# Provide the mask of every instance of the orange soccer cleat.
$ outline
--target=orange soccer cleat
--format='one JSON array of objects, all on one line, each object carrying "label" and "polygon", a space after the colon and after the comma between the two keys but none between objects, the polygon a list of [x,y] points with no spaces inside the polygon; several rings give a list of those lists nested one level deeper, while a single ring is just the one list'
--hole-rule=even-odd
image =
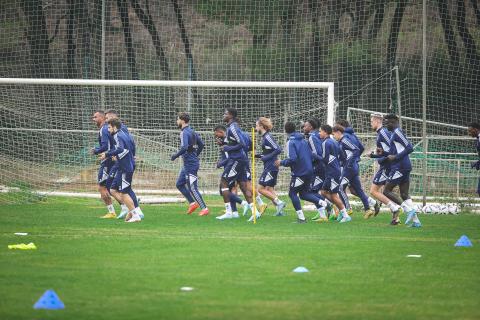
[{"label": "orange soccer cleat", "polygon": [[209,214],[209,209],[207,208],[203,209],[202,209],[199,214],[199,216],[205,216]]},{"label": "orange soccer cleat", "polygon": [[190,204],[188,210],[187,209],[187,214],[192,214],[198,207],[199,209],[199,204],[197,202],[193,202],[195,203]]}]

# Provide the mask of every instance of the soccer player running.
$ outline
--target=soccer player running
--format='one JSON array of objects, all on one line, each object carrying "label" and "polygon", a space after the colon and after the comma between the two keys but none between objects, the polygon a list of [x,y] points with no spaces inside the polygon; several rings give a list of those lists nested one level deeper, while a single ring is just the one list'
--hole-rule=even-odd
[{"label": "soccer player running", "polygon": [[[305,121],[303,127],[303,131],[306,137],[309,146],[312,153],[313,167],[313,175],[310,186],[310,191],[319,195],[321,199],[326,201],[327,205],[326,207],[327,215],[331,215],[332,208],[331,203],[320,195],[320,191],[324,181],[325,177],[325,166],[320,156],[322,152],[322,139],[320,138],[318,128],[319,124],[318,120],[314,119],[310,119]],[[322,222],[323,220],[318,212],[312,219],[313,221]]]},{"label": "soccer player running", "polygon": [[264,165],[263,171],[259,179],[259,183],[258,192],[270,200],[276,207],[276,216],[283,216],[286,203],[280,200],[274,189],[277,183],[278,169],[274,164],[282,150],[276,142],[270,133],[273,127],[271,119],[264,117],[260,117],[256,123],[256,130],[261,136],[261,142],[262,154],[255,155],[256,158],[260,158]]},{"label": "soccer player running", "polygon": [[[108,213],[100,218],[116,218],[115,208],[114,208],[107,183],[109,178],[110,171],[113,165],[113,161],[109,158],[101,160],[97,181],[98,188],[101,198],[107,207]],[[95,155],[99,155],[110,150],[113,146],[113,140],[108,130],[108,124],[106,123],[105,114],[103,111],[98,110],[93,113],[92,120],[96,125],[99,128],[98,139],[99,146],[91,149],[91,153]]]},{"label": "soccer player running", "polygon": [[342,174],[339,192],[345,206],[349,208],[349,201],[346,193],[346,189],[349,185],[354,188],[361,199],[365,210],[364,217],[374,215],[374,211],[370,209],[367,195],[364,192],[360,181],[358,160],[360,156],[360,149],[350,141],[344,133],[345,130],[343,126],[339,125],[335,125],[332,129],[333,135],[338,142],[341,148],[340,157],[342,168]]},{"label": "soccer player running", "polygon": [[205,216],[209,214],[209,211],[198,188],[198,178],[197,174],[200,166],[199,156],[203,150],[204,144],[201,138],[189,125],[190,117],[188,113],[183,112],[178,115],[176,122],[179,129],[181,129],[180,136],[180,150],[171,156],[171,161],[175,161],[178,157],[182,156],[183,160],[183,166],[179,174],[176,184],[177,189],[182,193],[189,203],[187,214],[192,214],[199,206],[201,209],[198,216]]},{"label": "soccer player running", "polygon": [[[241,199],[237,194],[236,180],[229,186],[230,192],[230,202],[232,210],[232,215],[235,219],[239,217],[237,208],[237,204],[241,204],[243,207],[243,215],[247,214],[249,207],[247,201]],[[216,143],[220,146],[224,145],[224,140],[226,136],[227,129],[224,125],[219,125],[214,128],[214,132]],[[220,149],[220,155],[219,160],[217,163],[217,168],[224,168],[228,162],[228,153]],[[220,196],[222,196],[222,192],[220,188],[219,190]]]},{"label": "soccer player running", "polygon": [[325,211],[326,203],[318,194],[310,191],[310,186],[313,173],[313,164],[312,154],[303,134],[295,130],[295,124],[292,122],[286,122],[284,127],[285,133],[289,134],[285,149],[286,151],[286,158],[282,160],[275,160],[275,167],[290,167],[291,173],[291,180],[289,190],[289,196],[296,211],[298,223],[307,223],[301,206],[300,199],[308,201],[315,205],[322,221],[328,221]]},{"label": "soccer player running", "polygon": [[[476,138],[477,140],[476,148],[478,153],[479,160],[471,164],[472,169],[475,168],[476,170],[480,170],[480,123],[474,122],[468,124],[468,134],[472,137]],[[480,197],[480,176],[479,179],[477,189],[477,193]]]},{"label": "soccer player running", "polygon": [[[113,165],[109,173],[109,176],[107,180],[107,187],[110,192],[110,188],[112,181],[113,181],[118,170],[119,165],[119,161],[113,161]],[[119,119],[119,114],[115,109],[110,109],[105,111],[105,119],[107,122],[111,119]],[[121,211],[117,218],[118,219],[123,219],[128,215],[129,211],[126,205],[121,202],[121,199],[116,199],[121,206]],[[135,197],[131,200],[133,200],[135,208],[137,209],[141,218],[143,219],[144,215],[139,205],[138,199],[134,193]],[[120,130],[124,132],[125,134],[130,135],[134,141],[133,137],[128,130],[128,128],[122,121]],[[135,148],[131,151],[135,162],[135,156],[136,152]],[[114,143],[112,142],[112,148]],[[111,195],[114,196],[114,194]]]},{"label": "soccer player running", "polygon": [[[389,175],[383,191],[384,195],[396,203],[400,205],[407,214],[407,218],[404,224],[408,225],[412,222],[411,227],[422,227],[409,194],[410,180],[410,174],[412,169],[411,162],[408,155],[413,151],[413,146],[406,137],[403,131],[399,126],[399,117],[393,114],[389,114],[384,117],[387,129],[391,132],[389,147],[390,147],[387,157],[390,167]],[[396,225],[400,223],[398,217],[400,212],[396,211],[393,215],[391,224]],[[398,186],[400,190],[400,197],[392,190]]]},{"label": "soccer player running", "polygon": [[329,200],[340,210],[337,219],[340,223],[350,222],[351,218],[348,214],[344,205],[338,194],[340,186],[341,170],[339,159],[340,147],[337,142],[330,137],[332,133],[332,127],[328,125],[322,125],[320,129],[320,136],[323,140],[322,145],[322,150],[321,159],[325,165],[325,179],[323,183],[321,192],[324,197]]},{"label": "soccer player running", "polygon": [[[399,215],[400,206],[385,196],[382,191],[383,186],[386,184],[390,169],[390,165],[387,159],[388,154],[390,150],[390,145],[391,132],[383,126],[383,115],[377,113],[371,115],[371,127],[377,133],[376,142],[376,153],[372,152],[369,157],[377,160],[379,167],[373,178],[370,190],[370,194],[388,207],[391,211],[393,216],[398,217]],[[365,215],[366,220],[372,216],[370,215]],[[375,216],[379,213],[375,210]]]},{"label": "soccer player running", "polygon": [[[348,182],[348,186],[351,194],[360,198],[364,207],[364,211],[369,214],[363,216],[365,217],[373,215],[378,214],[380,209],[381,204],[371,197],[367,196],[363,189],[359,178]],[[364,151],[364,147],[362,143],[355,133],[349,122],[346,120],[341,119],[336,122],[336,125],[341,125],[344,129],[343,135],[355,146],[360,150],[355,156],[355,160],[358,164],[360,162],[360,158]],[[342,191],[340,194],[343,201],[343,195],[347,196],[346,195],[346,191]],[[351,211],[350,205],[348,202],[348,208],[347,209]],[[374,212],[370,209],[374,207]]]},{"label": "soccer player running", "polygon": [[131,186],[134,172],[135,170],[135,162],[132,150],[135,150],[135,144],[131,136],[121,130],[121,121],[117,118],[108,120],[108,131],[115,141],[114,148],[113,148],[106,152],[101,154],[101,160],[115,157],[119,164],[117,172],[110,188],[112,195],[114,195],[116,199],[120,199],[121,203],[125,204],[129,211],[125,220],[127,222],[138,222],[142,221],[137,207],[136,209],[133,200],[136,196]]},{"label": "soccer player running", "polygon": [[245,151],[246,145],[243,136],[244,135],[239,126],[237,120],[237,110],[233,108],[226,108],[223,117],[224,122],[228,124],[224,142],[220,149],[228,154],[228,160],[224,168],[224,171],[220,180],[220,189],[224,201],[225,209],[225,214],[215,217],[219,220],[238,218],[233,215],[231,204],[231,188],[235,181],[239,183],[240,188],[245,197],[252,214],[251,219],[253,219],[253,214],[256,214],[256,217],[261,217],[253,205],[251,185],[248,180],[248,162],[249,160]]}]

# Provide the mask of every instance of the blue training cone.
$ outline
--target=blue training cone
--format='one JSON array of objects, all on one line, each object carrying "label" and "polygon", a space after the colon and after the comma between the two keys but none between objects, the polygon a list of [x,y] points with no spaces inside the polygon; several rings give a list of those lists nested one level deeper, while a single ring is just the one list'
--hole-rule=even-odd
[{"label": "blue training cone", "polygon": [[53,290],[47,290],[34,305],[34,309],[47,309],[54,310],[63,309],[65,308],[64,304]]},{"label": "blue training cone", "polygon": [[455,244],[455,247],[472,247],[473,245],[469,238],[465,235],[462,235],[457,241]]}]

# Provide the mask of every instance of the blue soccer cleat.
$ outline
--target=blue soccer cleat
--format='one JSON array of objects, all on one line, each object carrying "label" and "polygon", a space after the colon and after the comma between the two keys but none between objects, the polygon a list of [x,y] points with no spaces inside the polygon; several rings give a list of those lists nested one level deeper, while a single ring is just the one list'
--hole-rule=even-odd
[{"label": "blue soccer cleat", "polygon": [[407,214],[407,217],[405,223],[405,225],[408,225],[416,215],[416,213],[415,209],[410,210]]},{"label": "blue soccer cleat", "polygon": [[340,223],[344,223],[349,222],[353,219],[349,216],[347,216],[343,217],[340,221]]},{"label": "blue soccer cleat", "polygon": [[411,226],[409,227],[416,228],[421,228],[422,226],[423,225],[419,222],[413,222]]}]

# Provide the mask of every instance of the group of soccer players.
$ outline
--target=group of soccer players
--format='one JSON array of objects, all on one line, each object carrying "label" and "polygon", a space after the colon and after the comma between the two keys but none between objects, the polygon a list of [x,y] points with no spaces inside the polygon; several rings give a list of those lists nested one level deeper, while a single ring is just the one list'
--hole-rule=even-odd
[{"label": "group of soccer players", "polygon": [[[404,211],[407,215],[405,224],[415,227],[422,227],[409,194],[411,163],[409,157],[414,148],[400,127],[397,115],[371,114],[371,127],[377,133],[376,150],[367,156],[376,160],[380,166],[373,179],[369,198],[362,188],[359,175],[359,163],[364,147],[347,121],[338,121],[333,127],[323,124],[314,118],[305,120],[301,128],[291,121],[284,124],[284,131],[288,136],[284,150],[286,155],[279,159],[283,149],[270,133],[273,128],[272,120],[261,116],[256,123],[256,131],[261,137],[261,152],[254,156],[263,162],[264,168],[258,182],[258,192],[254,195],[250,169],[251,137],[239,127],[237,109],[226,108],[223,117],[225,124],[215,127],[214,134],[220,150],[220,158],[216,166],[223,169],[218,188],[224,202],[225,212],[215,218],[219,220],[239,218],[237,205],[243,205],[243,216],[250,211],[250,222],[254,217],[260,218],[267,206],[260,196],[268,198],[276,208],[276,215],[281,217],[287,204],[278,197],[275,188],[280,167],[290,167],[291,177],[288,195],[296,212],[298,224],[307,222],[301,206],[300,199],[313,203],[318,210],[312,220],[318,222],[334,220],[344,223],[351,221],[352,210],[346,192],[347,186],[351,193],[361,199],[364,209],[364,219],[378,215],[382,203],[392,211],[392,225],[398,225],[400,213]],[[91,150],[95,154],[100,155],[101,163],[98,179],[100,194],[109,211],[105,218],[124,218],[129,222],[138,222],[144,218],[131,186],[133,173],[135,169],[135,144],[125,125],[119,120],[117,111],[110,110],[104,113],[98,110],[92,118],[99,128],[99,146]],[[204,146],[203,140],[190,126],[190,116],[183,112],[178,115],[177,124],[180,131],[180,149],[170,157],[173,161],[182,156],[183,164],[176,186],[189,203],[188,215],[200,208],[199,216],[206,216],[210,212],[198,188],[198,171],[200,167],[200,155]],[[110,194],[122,205],[122,213],[117,217],[113,207]],[[241,199],[236,192],[242,190],[245,200]],[[254,204],[254,196],[257,200],[258,210]],[[398,185],[399,195],[393,191]]]},{"label": "group of soccer players", "polygon": [[[110,219],[114,218],[123,219],[127,222],[138,222],[142,220],[144,216],[132,187],[132,180],[135,169],[135,143],[127,128],[120,120],[117,112],[113,110],[102,111],[98,110],[93,113],[92,120],[99,129],[98,138],[98,146],[91,149],[91,154],[98,155],[101,162],[98,174],[98,185],[101,198],[107,207],[108,213],[100,218]],[[111,196],[116,199],[121,206],[121,212],[117,217],[112,201]]]}]

